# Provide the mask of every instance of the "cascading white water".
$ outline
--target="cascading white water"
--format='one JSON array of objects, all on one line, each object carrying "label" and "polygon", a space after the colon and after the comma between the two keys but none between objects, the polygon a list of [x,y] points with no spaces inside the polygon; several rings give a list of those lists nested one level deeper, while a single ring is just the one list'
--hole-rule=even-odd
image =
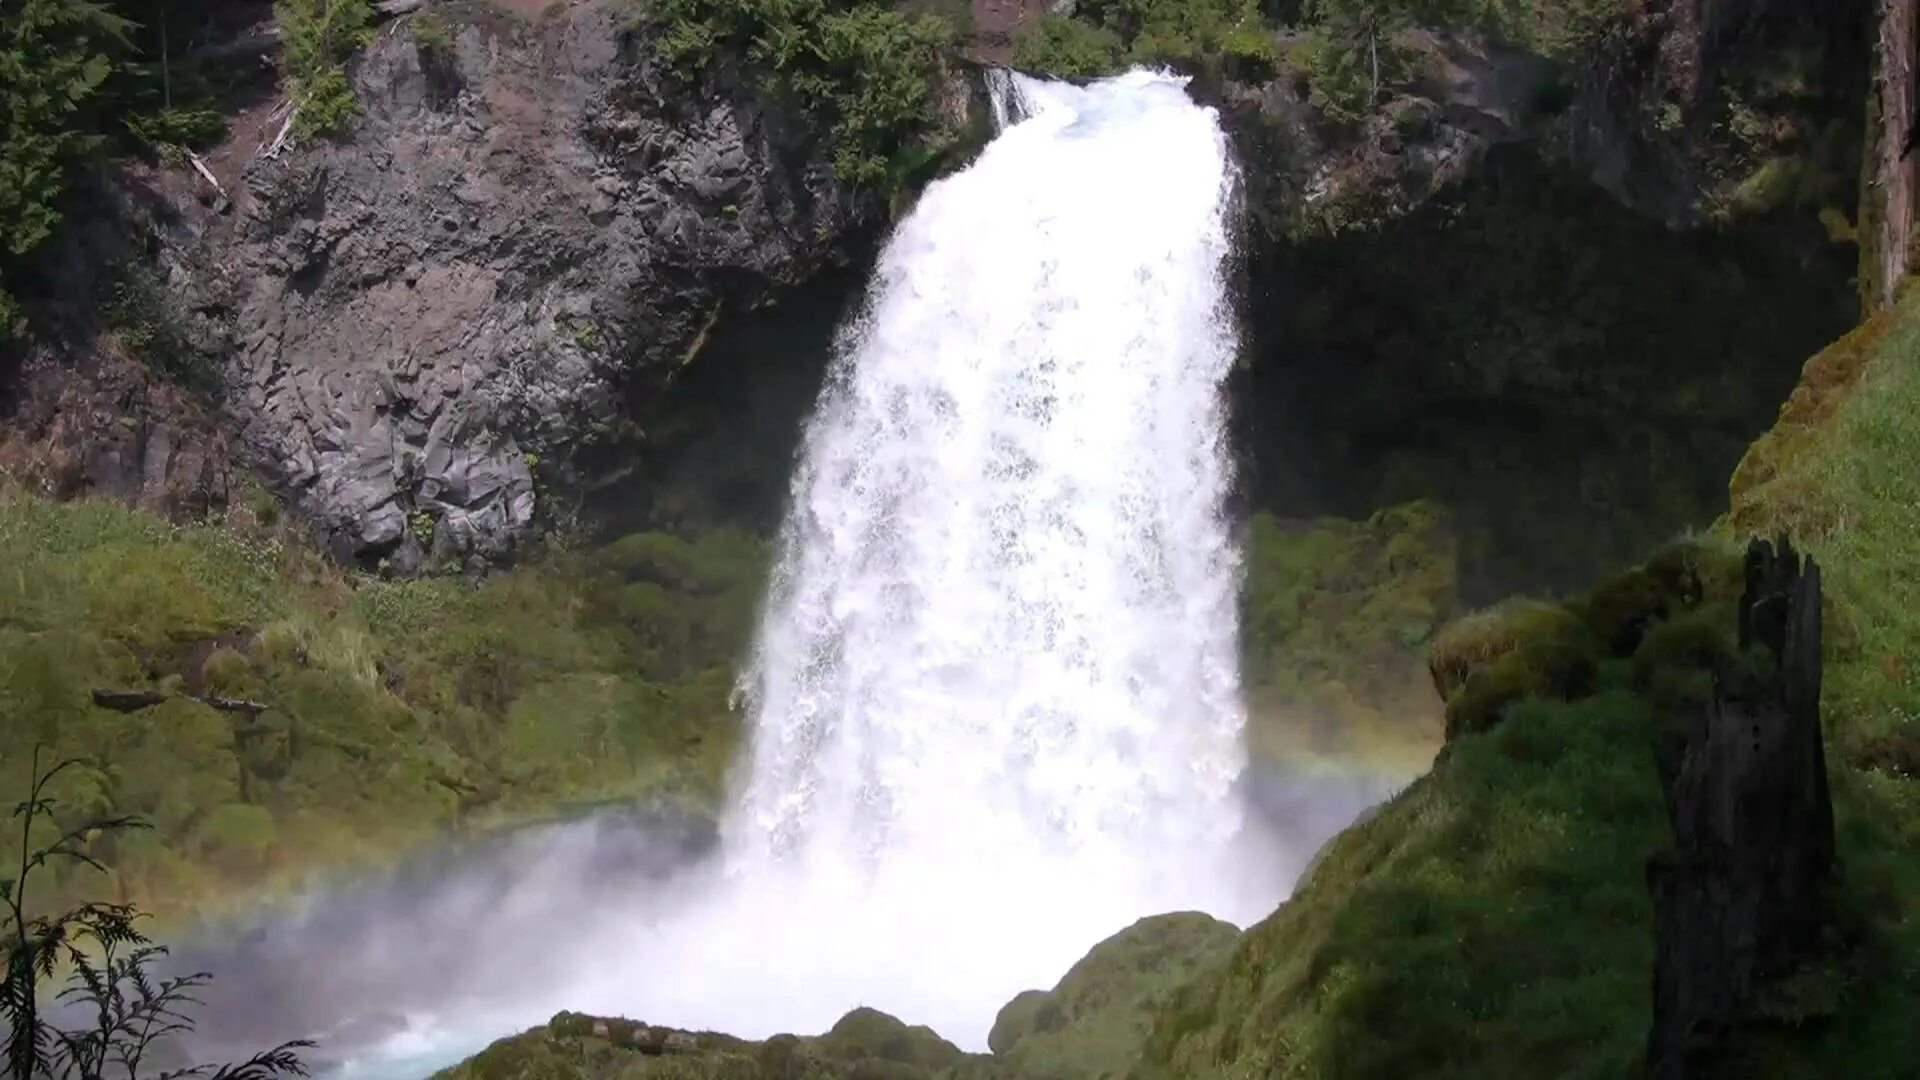
[{"label": "cascading white water", "polygon": [[1175,78],[1141,72],[1084,89],[1005,75],[996,84],[997,113],[1021,116],[969,170],[930,191],[883,252],[866,314],[851,327],[804,444],[778,570],[744,689],[753,717],[753,754],[729,840],[738,855],[885,864],[920,851],[983,869],[1016,854],[1064,856],[1111,846],[1134,858],[1210,845],[1236,825],[1227,789],[1242,757],[1235,645],[1236,556],[1221,512],[1228,482],[1219,386],[1235,355],[1221,265],[1227,253],[1228,153],[1212,112],[1193,105]]},{"label": "cascading white water", "polygon": [[1082,88],[1002,74],[994,85],[995,113],[1007,126],[970,168],[931,187],[884,248],[863,315],[849,327],[804,442],[776,574],[743,690],[754,740],[726,832],[727,878],[650,966],[672,983],[645,993],[650,1018],[705,1023],[751,1034],[822,1029],[852,1005],[874,1004],[978,1048],[998,1006],[1022,988],[1049,985],[1092,944],[1143,914],[1191,907],[1242,917],[1274,902],[1270,879],[1237,893],[1253,876],[1226,856],[1241,820],[1231,789],[1244,756],[1235,653],[1237,558],[1222,511],[1229,480],[1220,388],[1236,349],[1222,267],[1229,248],[1230,157],[1214,111],[1194,105],[1176,77],[1139,71]]},{"label": "cascading white water", "polygon": [[[998,74],[992,91],[1002,130],[969,168],[930,187],[884,248],[862,316],[849,326],[803,445],[773,584],[741,691],[753,738],[723,835],[723,860],[624,910],[595,909],[540,945],[569,957],[567,984],[470,1004],[460,1019],[421,1018],[379,1053],[410,1067],[567,1008],[756,1037],[822,1031],[855,1005],[873,1005],[979,1050],[999,1006],[1023,989],[1050,986],[1093,944],[1147,913],[1198,908],[1241,923],[1271,910],[1294,866],[1245,836],[1234,784],[1244,758],[1236,652],[1237,557],[1223,513],[1229,481],[1221,389],[1236,350],[1224,277],[1233,168],[1214,112],[1191,101],[1178,77],[1141,71],[1081,87]],[[352,1075],[393,1075],[393,1067],[353,1066]]]}]

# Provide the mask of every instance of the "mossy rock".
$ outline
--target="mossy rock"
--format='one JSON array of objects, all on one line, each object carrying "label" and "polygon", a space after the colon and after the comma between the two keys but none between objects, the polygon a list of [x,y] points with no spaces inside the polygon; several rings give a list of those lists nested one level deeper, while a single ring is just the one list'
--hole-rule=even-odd
[{"label": "mossy rock", "polygon": [[795,1080],[1002,1080],[1011,1075],[993,1058],[966,1054],[925,1026],[912,1026],[878,1010],[862,1007],[849,1012],[826,1033],[815,1038],[781,1034],[759,1043],[713,1032],[690,1032],[621,1019],[562,1012],[544,1026],[498,1041],[474,1057],[436,1075],[439,1080]]},{"label": "mossy rock", "polygon": [[1682,541],[1663,547],[1643,564],[1609,578],[1579,598],[1561,605],[1521,599],[1459,620],[1442,631],[1428,659],[1436,686],[1446,698],[1447,737],[1493,729],[1508,708],[1530,698],[1576,700],[1597,690],[1602,664],[1634,659],[1634,688],[1645,693],[1656,679],[1679,686],[1656,671],[1679,667],[1688,671],[1734,671],[1724,660],[1731,623],[1730,604],[1741,588],[1740,560],[1732,549],[1712,542]]},{"label": "mossy rock", "polygon": [[1125,1075],[1145,1041],[1154,1014],[1175,990],[1224,962],[1241,935],[1236,927],[1201,913],[1187,912],[1147,917],[1094,947],[1050,992],[1026,991],[1003,1007],[989,1036],[989,1046],[1022,1076],[1040,1080],[1094,1080]]},{"label": "mossy rock", "polygon": [[1560,607],[1543,601],[1520,598],[1492,609],[1469,614],[1447,625],[1436,638],[1429,652],[1428,667],[1436,689],[1445,701],[1460,692],[1473,675],[1506,657],[1528,636],[1552,629],[1555,625],[1573,618]]},{"label": "mossy rock", "polygon": [[[86,758],[112,784],[60,785],[61,810],[143,817],[153,829],[95,852],[113,875],[79,874],[47,879],[48,906],[98,899],[104,886],[162,920],[211,915],[297,883],[316,867],[347,869],[394,857],[453,828],[479,829],[546,818],[571,805],[672,796],[705,805],[717,801],[739,729],[727,705],[730,666],[748,639],[766,564],[766,544],[742,531],[634,535],[598,553],[555,546],[477,584],[452,578],[378,582],[334,566],[293,524],[270,528],[242,510],[219,522],[174,526],[151,514],[103,501],[54,502],[0,481],[0,680],[0,776],[19,790],[37,742],[49,758]],[[168,701],[130,717],[94,706],[92,690],[168,694]],[[258,716],[212,709],[193,697],[241,698],[267,706]],[[635,589],[645,602],[622,606]]]},{"label": "mossy rock", "polygon": [[958,1064],[966,1055],[926,1026],[911,1026],[879,1010],[863,1007],[848,1012],[818,1042],[819,1049],[829,1055],[851,1061],[876,1060],[896,1063],[924,1070],[941,1070]]}]

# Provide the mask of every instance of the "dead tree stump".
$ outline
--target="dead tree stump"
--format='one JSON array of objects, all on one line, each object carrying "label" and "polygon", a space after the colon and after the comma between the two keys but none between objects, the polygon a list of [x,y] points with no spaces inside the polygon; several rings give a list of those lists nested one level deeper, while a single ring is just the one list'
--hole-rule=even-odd
[{"label": "dead tree stump", "polygon": [[1731,1038],[1755,1020],[1756,995],[1798,969],[1819,951],[1829,919],[1828,890],[1835,864],[1834,830],[1821,731],[1821,581],[1819,568],[1782,538],[1776,545],[1755,539],[1746,553],[1746,587],[1738,610],[1741,652],[1764,657],[1757,671],[1715,672],[1715,691],[1704,704],[1684,707],[1677,733],[1661,748],[1660,767],[1675,847],[1650,861],[1648,875],[1655,911],[1654,1015],[1648,1050],[1649,1075],[1659,1080],[1721,1076]]}]

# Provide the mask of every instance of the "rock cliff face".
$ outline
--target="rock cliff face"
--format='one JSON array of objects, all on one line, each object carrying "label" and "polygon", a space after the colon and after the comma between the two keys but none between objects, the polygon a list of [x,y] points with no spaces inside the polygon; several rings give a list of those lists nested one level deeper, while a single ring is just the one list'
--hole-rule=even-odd
[{"label": "rock cliff face", "polygon": [[1574,99],[1559,133],[1560,149],[1574,166],[1623,203],[1673,227],[1697,225],[1746,204],[1790,196],[1851,206],[1862,109],[1868,4],[1859,2],[1804,4],[1788,0],[1646,0],[1627,24],[1606,37],[1597,62],[1579,74]]},{"label": "rock cliff face", "polygon": [[452,50],[423,51],[403,21],[384,31],[351,71],[363,114],[342,140],[314,142],[271,159],[239,153],[230,215],[190,208],[166,230],[164,263],[195,309],[216,314],[207,348],[227,359],[230,405],[257,465],[323,529],[339,557],[408,566],[507,557],[540,517],[554,512],[542,490],[572,491],[593,480],[586,448],[635,438],[628,402],[659,392],[697,351],[717,319],[868,250],[886,216],[884,201],[835,182],[817,130],[759,99],[722,57],[704,86],[687,89],[646,52],[629,2],[608,0],[554,8],[534,22],[484,6],[456,7]]}]

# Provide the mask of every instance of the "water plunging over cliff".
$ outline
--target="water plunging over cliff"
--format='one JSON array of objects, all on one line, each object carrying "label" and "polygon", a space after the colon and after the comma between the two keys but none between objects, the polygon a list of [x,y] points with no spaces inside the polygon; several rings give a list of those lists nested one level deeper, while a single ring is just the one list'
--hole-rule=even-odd
[{"label": "water plunging over cliff", "polygon": [[777,569],[742,694],[753,743],[725,831],[727,885],[696,919],[714,930],[676,935],[660,973],[719,968],[739,976],[730,985],[658,986],[664,1017],[740,1029],[819,1030],[855,1004],[873,1004],[978,1046],[997,1006],[1025,986],[1049,985],[1094,942],[1143,914],[1195,906],[1237,916],[1222,855],[1241,824],[1231,787],[1243,758],[1235,649],[1237,558],[1222,511],[1229,479],[1220,388],[1235,350],[1224,273],[1231,174],[1226,142],[1211,110],[1195,106],[1174,77],[1138,72],[1083,88],[1000,75],[993,90],[1003,130],[970,168],[931,187],[884,248],[863,314],[849,326],[802,447]]}]

